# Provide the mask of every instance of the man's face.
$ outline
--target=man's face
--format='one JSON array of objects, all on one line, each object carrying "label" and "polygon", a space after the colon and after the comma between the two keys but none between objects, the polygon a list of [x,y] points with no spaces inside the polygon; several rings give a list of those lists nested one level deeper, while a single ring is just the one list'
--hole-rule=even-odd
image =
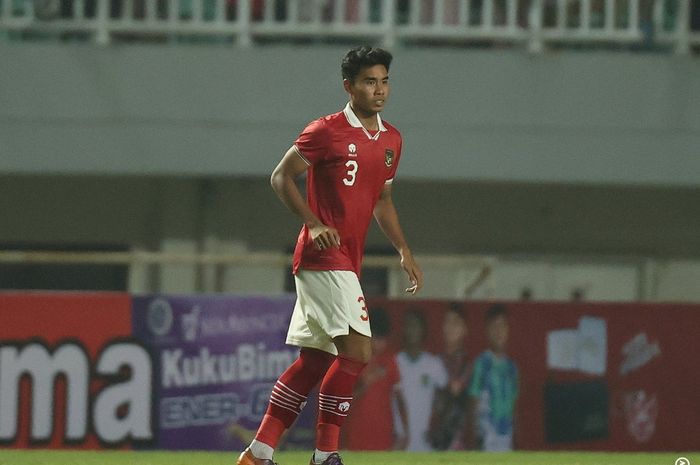
[{"label": "man's face", "polygon": [[505,316],[500,316],[495,318],[489,323],[487,328],[489,339],[493,348],[504,352],[507,343],[509,331],[509,327],[507,319]]},{"label": "man's face", "polygon": [[467,335],[467,327],[465,321],[453,312],[447,312],[443,324],[443,332],[445,344],[448,347],[453,348],[463,343]]},{"label": "man's face", "polygon": [[376,66],[362,68],[360,72],[353,82],[345,80],[344,83],[345,90],[349,93],[353,109],[360,117],[369,117],[383,110],[390,91],[388,71],[384,65],[374,65]]},{"label": "man's face", "polygon": [[423,341],[425,333],[425,329],[422,322],[416,317],[410,314],[405,317],[404,324],[404,335],[406,346],[416,347],[421,345]]}]

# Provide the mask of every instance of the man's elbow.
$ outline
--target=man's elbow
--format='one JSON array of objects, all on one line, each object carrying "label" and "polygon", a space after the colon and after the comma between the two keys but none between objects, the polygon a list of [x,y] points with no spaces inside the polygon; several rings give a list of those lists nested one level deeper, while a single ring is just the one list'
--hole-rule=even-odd
[{"label": "man's elbow", "polygon": [[275,192],[279,192],[283,183],[283,175],[279,167],[274,170],[273,171],[270,177],[270,184],[272,188]]}]

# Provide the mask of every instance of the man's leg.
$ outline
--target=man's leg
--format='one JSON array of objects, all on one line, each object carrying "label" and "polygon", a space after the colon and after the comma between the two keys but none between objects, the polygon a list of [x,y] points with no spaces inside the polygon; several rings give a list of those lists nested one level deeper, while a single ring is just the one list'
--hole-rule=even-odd
[{"label": "man's leg", "polygon": [[339,354],[326,373],[321,384],[319,395],[319,413],[317,431],[316,449],[313,460],[316,464],[321,464],[332,454],[338,452],[339,444],[340,428],[351,406],[354,387],[362,370],[368,362],[371,356],[371,350],[370,337],[362,335],[351,329],[349,335],[337,337],[333,339]]},{"label": "man's leg", "polygon": [[335,359],[334,355],[320,350],[308,348],[302,348],[299,357],[279,378],[272,391],[267,409],[256,435],[249,448],[253,456],[259,459],[272,459],[272,455],[284,431],[289,428],[296,419],[306,403],[306,398],[309,393],[323,377]]}]

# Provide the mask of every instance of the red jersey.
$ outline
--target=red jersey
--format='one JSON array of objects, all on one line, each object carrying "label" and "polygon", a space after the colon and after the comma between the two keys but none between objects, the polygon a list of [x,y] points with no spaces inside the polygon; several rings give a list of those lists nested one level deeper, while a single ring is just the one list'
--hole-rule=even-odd
[{"label": "red jersey", "polygon": [[307,201],[311,209],[324,225],[337,229],[340,237],[340,249],[333,247],[321,250],[315,248],[307,226],[303,226],[299,235],[294,254],[294,274],[300,269],[319,270],[353,270],[359,278],[366,236],[376,203],[385,185],[392,182],[399,162],[402,142],[400,132],[377,116],[379,130],[374,135],[364,128],[348,103],[343,111],[323,117],[310,123],[299,136],[294,144],[299,154],[309,166],[306,185]]}]

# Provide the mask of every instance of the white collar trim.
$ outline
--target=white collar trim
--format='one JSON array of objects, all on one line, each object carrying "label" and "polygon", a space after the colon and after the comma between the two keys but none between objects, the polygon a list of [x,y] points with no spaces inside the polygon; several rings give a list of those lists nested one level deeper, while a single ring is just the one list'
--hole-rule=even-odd
[{"label": "white collar trim", "polygon": [[343,112],[349,124],[353,127],[358,128],[362,128],[365,133],[369,139],[377,140],[381,132],[386,132],[387,130],[383,123],[378,113],[377,116],[377,121],[379,130],[373,137],[361,123],[359,119],[354,112],[351,107],[350,102],[348,102],[343,110]]}]

